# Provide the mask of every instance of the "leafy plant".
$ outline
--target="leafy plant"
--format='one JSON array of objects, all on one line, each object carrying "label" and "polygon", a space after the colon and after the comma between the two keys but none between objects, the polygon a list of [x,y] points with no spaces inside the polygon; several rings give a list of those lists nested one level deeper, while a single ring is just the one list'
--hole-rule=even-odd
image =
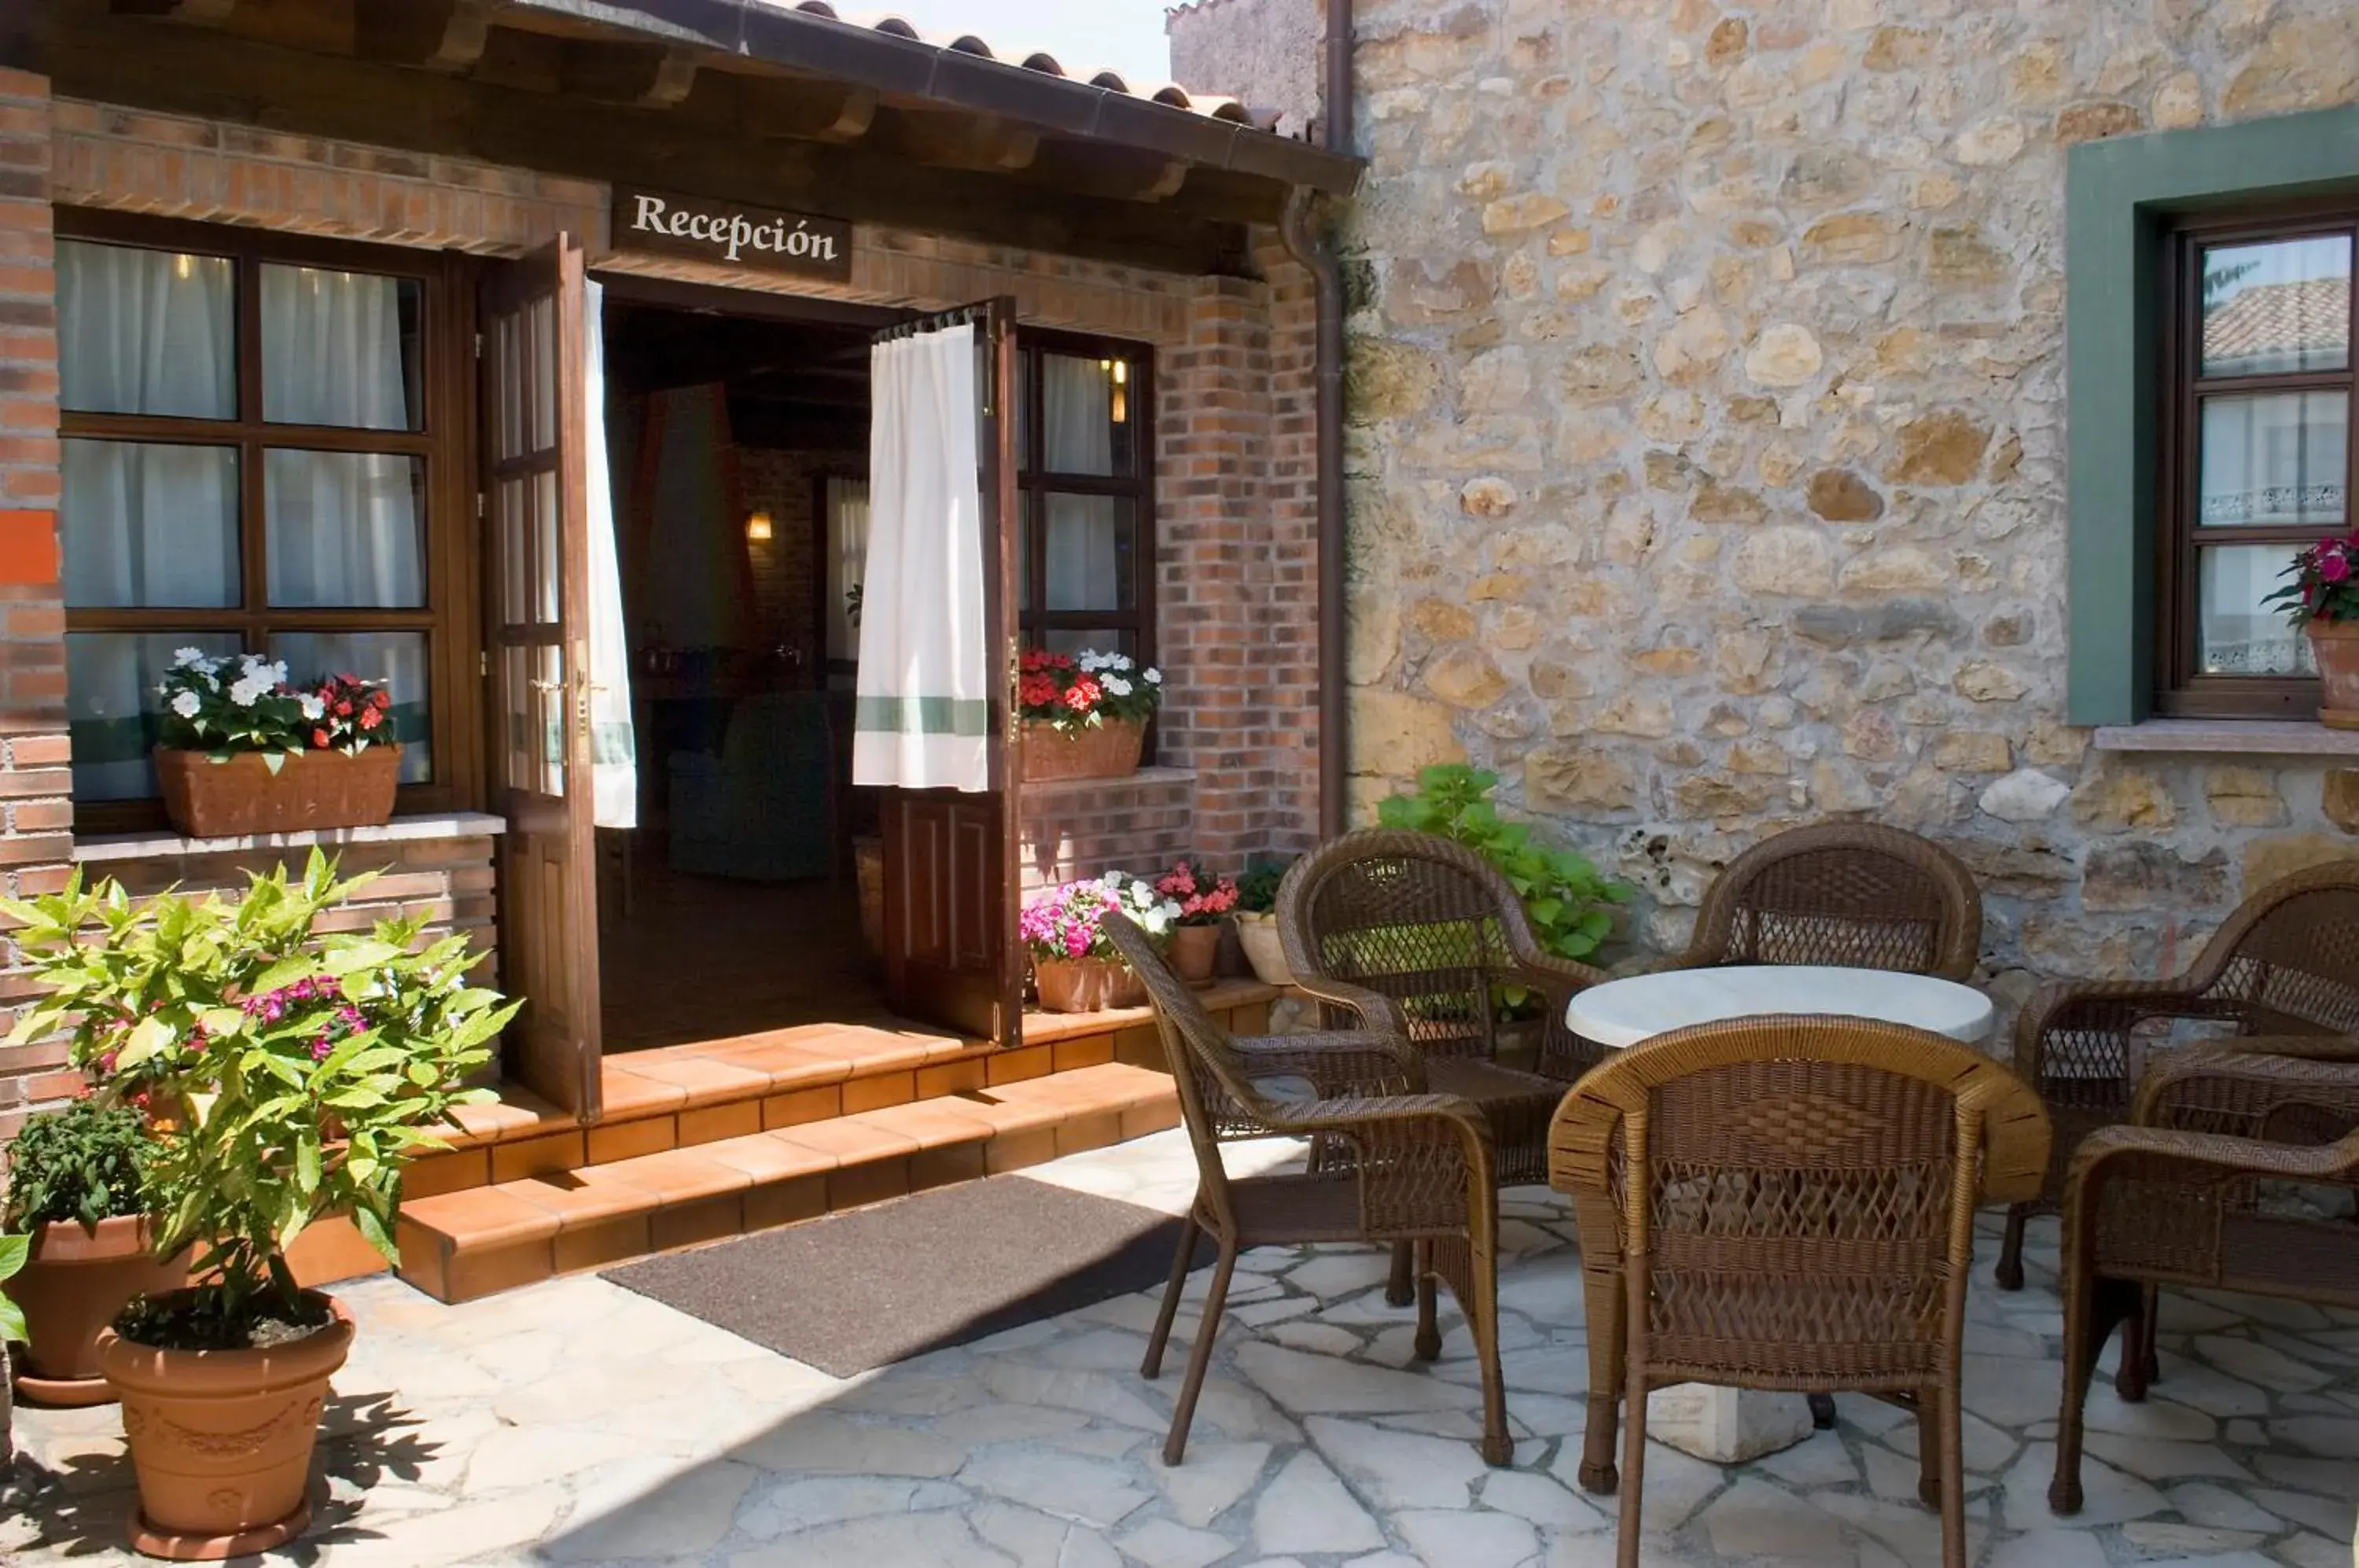
[{"label": "leafy plant", "polygon": [[10,1148],[10,1174],[5,1208],[0,1211],[0,1225],[27,1231],[43,1224],[71,1222],[92,1227],[107,1218],[138,1214],[143,1207],[144,1165],[151,1150],[144,1116],[129,1106],[88,1095],[58,1111],[29,1119]]},{"label": "leafy plant", "polygon": [[1534,843],[1529,824],[1502,819],[1490,798],[1497,775],[1462,764],[1430,766],[1420,772],[1417,792],[1392,796],[1378,803],[1378,819],[1384,826],[1438,833],[1477,850],[1504,874],[1521,899],[1542,951],[1568,959],[1585,960],[1594,953],[1612,930],[1611,906],[1629,901],[1636,894],[1633,885],[1603,876],[1584,855]]},{"label": "leafy plant", "polygon": [[1073,656],[1036,648],[1026,651],[1018,662],[1017,716],[1071,732],[1119,721],[1144,723],[1152,716],[1161,699],[1163,676],[1156,668],[1141,670],[1134,659],[1119,652],[1090,650]]},{"label": "leafy plant", "polygon": [[[0,1282],[4,1282],[20,1271],[29,1257],[30,1237],[19,1235],[0,1235]],[[4,1293],[0,1293],[0,1345],[27,1340],[27,1327],[21,1310]],[[0,1402],[0,1410],[5,1410],[5,1404]]]},{"label": "leafy plant", "polygon": [[1289,860],[1263,860],[1249,866],[1236,879],[1238,894],[1237,908],[1242,913],[1274,913],[1279,886],[1291,864]]},{"label": "leafy plant", "polygon": [[194,647],[179,648],[159,685],[161,744],[170,748],[204,751],[216,762],[238,753],[261,753],[274,774],[288,757],[308,750],[335,749],[353,754],[395,738],[391,696],[383,684],[349,674],[332,675],[301,689],[289,684],[286,664],[250,654],[209,656]]},{"label": "leafy plant", "polygon": [[1033,960],[1053,962],[1095,958],[1120,962],[1121,953],[1101,931],[1102,921],[1108,912],[1121,912],[1160,944],[1180,921],[1180,904],[1160,893],[1151,882],[1116,870],[1096,879],[1059,886],[1045,890],[1022,908],[1018,931]]},{"label": "leafy plant", "polygon": [[1184,926],[1216,926],[1235,907],[1239,897],[1236,882],[1229,877],[1207,873],[1196,860],[1183,858],[1154,879],[1153,886],[1158,896],[1180,906],[1175,923]]},{"label": "leafy plant", "polygon": [[2264,603],[2277,604],[2296,628],[2304,628],[2313,622],[2332,625],[2359,621],[2359,532],[2348,537],[2330,537],[2299,552],[2280,575],[2293,580],[2265,596]]},{"label": "leafy plant", "polygon": [[258,1323],[312,1322],[320,1309],[297,1289],[285,1252],[322,1214],[348,1213],[363,1235],[391,1260],[402,1164],[419,1151],[442,1146],[429,1127],[490,1092],[463,1087],[519,1006],[467,981],[477,959],[462,935],[425,943],[419,920],[379,920],[370,932],[317,932],[319,920],[374,878],[338,879],[335,864],[315,850],[298,881],[282,866],[251,879],[242,897],[163,895],[136,906],[118,883],[85,890],[78,871],[60,894],[0,904],[46,993],[27,1010],[14,1039],[70,1032],[74,1062],[100,1076],[102,1091],[128,1079],[156,1112],[149,1191],[161,1257],[195,1243],[199,1272],[218,1271],[169,1325],[136,1305],[121,1322],[129,1336],[192,1347],[245,1344]]}]

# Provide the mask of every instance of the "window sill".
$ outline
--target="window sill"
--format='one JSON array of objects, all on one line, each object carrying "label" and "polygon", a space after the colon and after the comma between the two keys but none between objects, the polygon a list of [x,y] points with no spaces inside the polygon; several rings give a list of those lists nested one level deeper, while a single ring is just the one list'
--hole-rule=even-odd
[{"label": "window sill", "polygon": [[2154,718],[2135,725],[2102,726],[2095,728],[2091,745],[2099,751],[2295,757],[2359,757],[2359,731],[2344,731],[2305,721]]},{"label": "window sill", "polygon": [[1126,775],[1023,782],[1020,786],[1021,798],[1028,800],[1043,796],[1089,792],[1144,786],[1192,785],[1196,778],[1195,770],[1170,767],[1143,767]]},{"label": "window sill", "polygon": [[194,840],[167,832],[100,835],[77,840],[73,858],[82,864],[247,851],[489,836],[505,833],[505,819],[485,812],[458,811],[397,817],[382,826],[329,829],[284,833]]}]

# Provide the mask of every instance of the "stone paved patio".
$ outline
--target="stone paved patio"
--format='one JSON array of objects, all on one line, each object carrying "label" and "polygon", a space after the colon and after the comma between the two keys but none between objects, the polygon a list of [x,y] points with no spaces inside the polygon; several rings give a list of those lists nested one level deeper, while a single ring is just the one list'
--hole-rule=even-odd
[{"label": "stone paved patio", "polygon": [[[1411,1363],[1409,1314],[1382,1302],[1382,1257],[1356,1248],[1267,1249],[1247,1256],[1185,1465],[1167,1470],[1157,1454],[1178,1372],[1147,1385],[1136,1373],[1154,1301],[1130,1296],[847,1381],[835,1380],[593,1278],[571,1278],[459,1308],[439,1305],[388,1279],[348,1289],[364,1330],[337,1398],[322,1460],[327,1503],[310,1541],[271,1561],[369,1565],[691,1563],[737,1568],[1601,1568],[1613,1563],[1611,1515],[1574,1486],[1587,1371],[1571,1216],[1551,1193],[1507,1194],[1502,1332],[1519,1454],[1514,1469],[1489,1471],[1476,1456],[1474,1370],[1462,1326],[1430,1371]],[[2166,1309],[2164,1380],[2142,1408],[2093,1395],[2085,1514],[2060,1522],[2045,1508],[2059,1374],[2052,1225],[2034,1227],[2030,1286],[2011,1297],[1988,1286],[1989,1240],[1972,1299],[1965,1388],[1971,1559],[1984,1568],[2348,1568],[2359,1470],[2359,1312],[2180,1296]],[[1843,1399],[1842,1426],[1754,1465],[1724,1470],[1656,1446],[1647,1472],[1648,1568],[1887,1568],[1938,1563],[1938,1521],[1915,1497],[1914,1424],[1874,1401]],[[0,1562],[118,1563],[128,1476],[112,1410],[18,1415],[37,1487],[0,1526]],[[1041,1168],[1039,1177],[1176,1211],[1193,1188],[1184,1140],[1170,1134]],[[1264,1145],[1237,1157],[1266,1165],[1289,1152]]]}]

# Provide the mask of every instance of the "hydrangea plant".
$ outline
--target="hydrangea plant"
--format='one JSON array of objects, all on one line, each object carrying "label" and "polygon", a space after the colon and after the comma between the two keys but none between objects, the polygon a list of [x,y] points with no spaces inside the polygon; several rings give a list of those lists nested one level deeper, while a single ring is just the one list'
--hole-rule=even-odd
[{"label": "hydrangea plant", "polygon": [[402,1166],[417,1153],[443,1146],[433,1130],[457,1105],[490,1097],[467,1084],[519,1006],[468,981],[479,958],[462,934],[427,942],[417,919],[378,920],[370,931],[318,931],[321,916],[350,899],[374,877],[339,878],[334,863],[314,850],[299,879],[280,866],[234,898],[168,894],[136,903],[115,882],[85,890],[78,870],[60,894],[0,903],[44,993],[26,1010],[13,1040],[67,1034],[73,1062],[95,1076],[98,1093],[142,1101],[153,1115],[148,1188],[159,1257],[196,1245],[198,1269],[214,1277],[172,1307],[134,1304],[119,1325],[134,1340],[190,1349],[245,1345],[260,1323],[316,1322],[321,1308],[297,1290],[286,1250],[320,1216],[342,1213],[391,1261]]},{"label": "hydrangea plant", "polygon": [[1116,871],[1097,879],[1064,885],[1046,890],[1025,906],[1019,918],[1019,932],[1034,961],[1079,961],[1092,958],[1119,961],[1119,953],[1100,930],[1105,914],[1122,912],[1157,942],[1166,941],[1181,918],[1181,905],[1158,892],[1153,882]]}]

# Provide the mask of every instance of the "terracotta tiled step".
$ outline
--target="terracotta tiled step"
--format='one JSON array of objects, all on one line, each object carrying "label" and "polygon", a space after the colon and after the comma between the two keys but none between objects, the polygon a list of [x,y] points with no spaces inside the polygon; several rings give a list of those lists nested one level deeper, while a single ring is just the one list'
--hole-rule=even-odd
[{"label": "terracotta tiled step", "polygon": [[[966,1094],[1114,1062],[1160,1069],[1165,1060],[1150,1011],[1142,1007],[1075,1015],[1027,1015],[1025,1045],[1009,1050],[891,1021],[818,1025],[611,1056],[603,1063],[604,1110],[590,1127],[522,1090],[504,1088],[501,1101],[461,1109],[466,1129],[450,1152],[421,1158],[405,1176],[405,1196],[410,1202],[558,1171],[606,1164],[956,1094]],[[1228,982],[1201,993],[1209,1008],[1241,1034],[1265,1029],[1276,989],[1252,983]]]},{"label": "terracotta tiled step", "polygon": [[441,1301],[462,1301],[570,1270],[806,1219],[963,1179],[1015,1169],[1178,1125],[1172,1080],[1157,1071],[1110,1061],[1061,1073],[728,1137],[696,1146],[560,1169],[406,1202],[399,1228],[404,1277]]}]

